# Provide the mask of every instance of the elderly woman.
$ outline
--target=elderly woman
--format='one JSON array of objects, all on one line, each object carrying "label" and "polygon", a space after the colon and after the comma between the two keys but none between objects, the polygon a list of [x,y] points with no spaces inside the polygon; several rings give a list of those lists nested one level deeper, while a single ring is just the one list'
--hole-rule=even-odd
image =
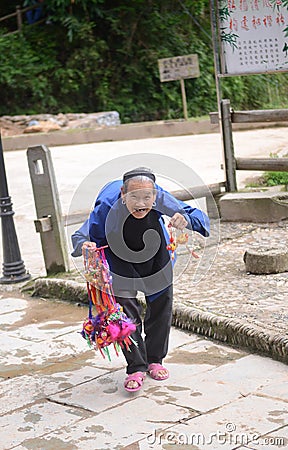
[{"label": "elderly woman", "polygon": [[[115,298],[129,318],[133,319],[137,325],[136,331],[132,336],[138,345],[132,345],[129,350],[123,349],[127,364],[127,376],[123,385],[128,392],[140,390],[147,372],[154,380],[166,380],[169,376],[168,370],[161,364],[168,351],[168,343],[172,317],[173,286],[172,261],[167,246],[169,242],[169,236],[164,224],[163,215],[170,217],[169,225],[180,230],[187,228],[198,232],[206,238],[209,234],[209,219],[202,211],[176,199],[168,192],[157,185],[154,173],[145,167],[140,167],[124,173],[123,180],[112,181],[102,188],[96,200],[94,209],[89,218],[72,237],[74,249],[72,256],[80,256],[83,247],[108,246],[105,251],[112,275]],[[146,301],[146,310],[144,320],[144,340],[142,336],[142,309],[136,297],[138,291],[143,291]]]}]

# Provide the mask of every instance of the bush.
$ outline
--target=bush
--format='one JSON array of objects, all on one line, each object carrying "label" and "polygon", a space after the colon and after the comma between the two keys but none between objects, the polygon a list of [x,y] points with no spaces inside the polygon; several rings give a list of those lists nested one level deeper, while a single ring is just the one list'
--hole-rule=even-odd
[{"label": "bush", "polygon": [[[22,34],[5,36],[0,36],[0,86],[1,94],[0,115],[70,112],[89,112],[117,110],[123,122],[132,122],[183,118],[181,90],[179,81],[160,83],[157,59],[194,53],[199,56],[200,78],[185,81],[189,117],[201,116],[217,109],[213,54],[210,25],[209,0],[179,0],[134,0],[126,3],[116,0],[79,0],[75,3],[68,0],[45,0],[49,22],[34,26],[24,25]],[[287,106],[288,79],[284,74],[241,77],[228,77],[222,80],[223,96],[229,98],[234,109],[251,109]],[[9,14],[17,3],[13,0],[1,12]]]},{"label": "bush", "polygon": [[288,172],[267,172],[263,175],[264,183],[268,186],[287,185],[288,185]]},{"label": "bush", "polygon": [[53,108],[57,108],[57,100],[54,96],[53,92],[52,73],[56,69],[58,64],[55,59],[56,53],[56,46],[51,43],[45,34],[34,31],[30,33],[30,40],[21,34],[15,34],[4,37],[0,37],[0,61],[1,65],[0,78],[1,101],[0,108],[0,114],[34,114],[53,110]]}]

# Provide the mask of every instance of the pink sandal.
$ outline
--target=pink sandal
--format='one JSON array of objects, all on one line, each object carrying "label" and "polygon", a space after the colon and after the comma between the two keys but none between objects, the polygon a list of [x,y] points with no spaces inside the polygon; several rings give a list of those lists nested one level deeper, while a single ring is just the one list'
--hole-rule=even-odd
[{"label": "pink sandal", "polygon": [[[146,375],[145,373],[139,371],[131,374],[128,374],[124,382],[124,387],[126,391],[131,392],[135,392],[141,389],[144,380]],[[130,381],[133,381],[137,383],[138,385],[134,388],[130,388],[129,389],[128,384]]]},{"label": "pink sandal", "polygon": [[[159,381],[165,380],[169,378],[169,374],[168,370],[159,363],[150,363],[148,367],[148,373],[152,379]],[[159,375],[159,371],[163,371],[162,370],[166,371],[166,375],[162,375],[164,376]]]}]

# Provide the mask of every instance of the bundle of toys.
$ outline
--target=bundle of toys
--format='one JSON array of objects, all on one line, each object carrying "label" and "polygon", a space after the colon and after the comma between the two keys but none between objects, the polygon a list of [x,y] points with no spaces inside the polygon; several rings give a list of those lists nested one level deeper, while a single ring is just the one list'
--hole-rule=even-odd
[{"label": "bundle of toys", "polygon": [[[112,278],[110,274],[109,266],[104,251],[105,247],[95,248],[87,248],[83,247],[84,269],[84,273],[86,281],[89,300],[89,316],[84,322],[81,334],[86,340],[89,346],[100,351],[103,357],[107,356],[111,361],[108,345],[113,344],[117,357],[121,348],[125,346],[128,351],[131,344],[137,345],[135,341],[132,339],[131,335],[136,329],[135,323],[127,317],[122,308],[115,300],[112,285]],[[97,315],[93,316],[93,306],[96,309]]]},{"label": "bundle of toys", "polygon": [[166,248],[170,251],[172,261],[175,257],[175,252],[179,244],[180,245],[185,245],[185,246],[188,251],[194,258],[198,259],[199,257],[197,253],[192,249],[188,246],[189,235],[187,232],[183,232],[177,233],[177,230],[173,227],[169,225],[168,224],[169,234],[169,243]]}]

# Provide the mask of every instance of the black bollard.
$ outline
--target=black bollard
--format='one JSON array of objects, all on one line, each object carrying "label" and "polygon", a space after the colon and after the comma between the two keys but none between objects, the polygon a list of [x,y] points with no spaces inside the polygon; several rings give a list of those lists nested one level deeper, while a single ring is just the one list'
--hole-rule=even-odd
[{"label": "black bollard", "polygon": [[11,197],[9,195],[4,161],[1,134],[0,132],[0,213],[2,229],[3,255],[3,276],[0,280],[0,284],[6,284],[22,282],[30,278],[32,276],[26,271],[24,263],[21,258],[13,217],[14,213],[12,207]]}]

